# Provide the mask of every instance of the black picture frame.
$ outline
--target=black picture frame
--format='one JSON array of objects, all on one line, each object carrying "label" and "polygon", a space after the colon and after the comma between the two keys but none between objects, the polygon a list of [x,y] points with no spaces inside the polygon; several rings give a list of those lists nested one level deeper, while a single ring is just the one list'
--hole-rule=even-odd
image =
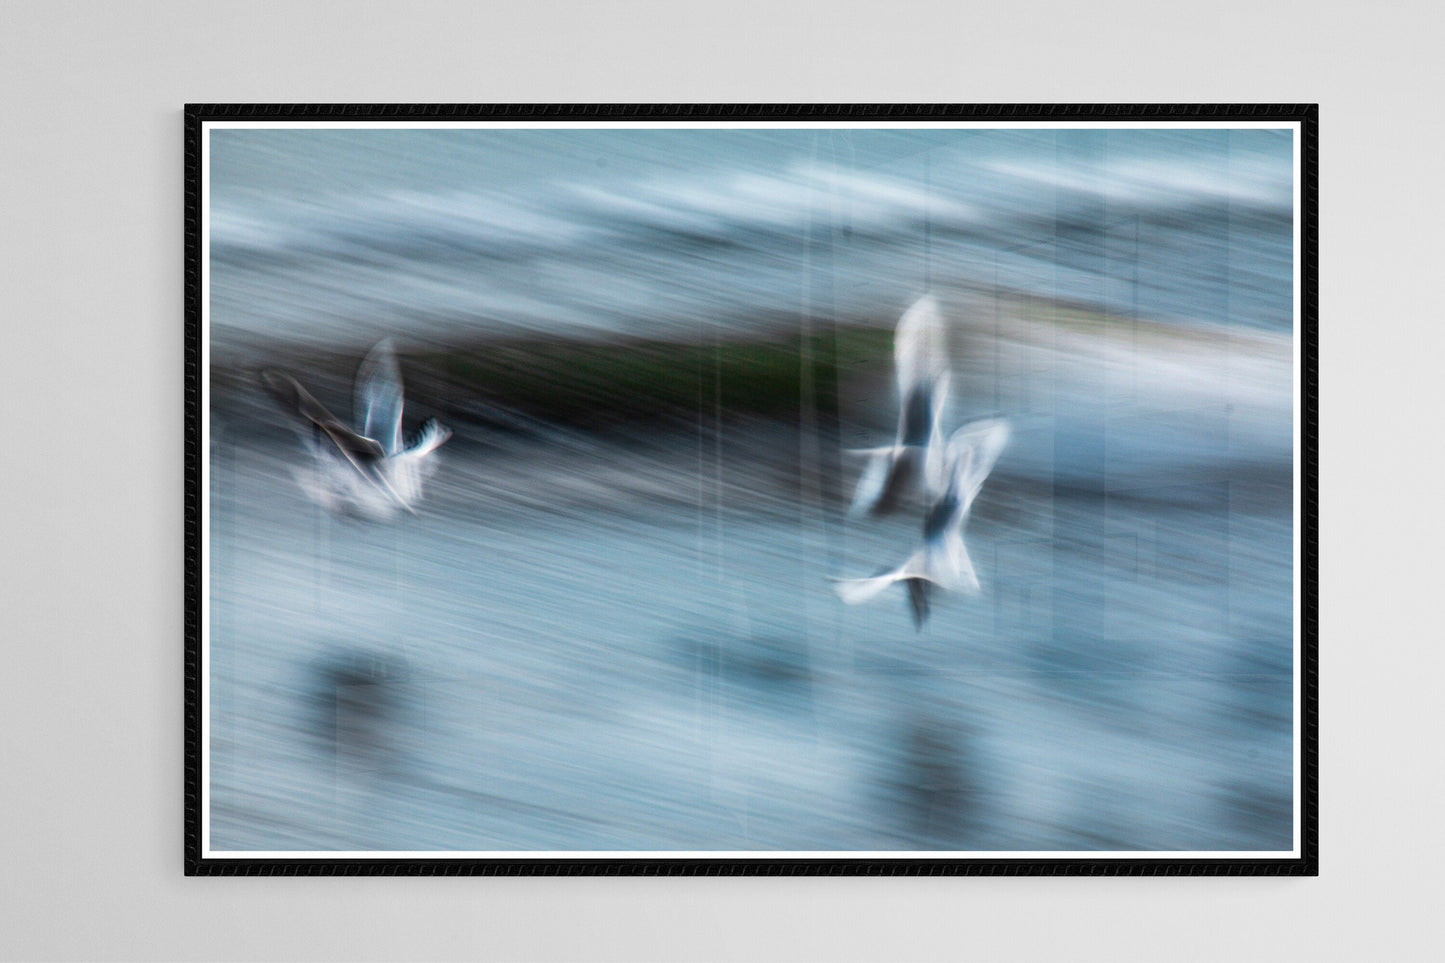
[{"label": "black picture frame", "polygon": [[[643,105],[191,104],[184,111],[185,440],[184,871],[186,875],[1270,875],[1318,875],[1318,623],[1317,542],[1318,454],[1318,106],[1310,104],[874,105]],[[717,122],[721,124],[788,122],[824,126],[857,122],[1070,124],[1266,123],[1297,126],[1297,373],[1295,400],[1299,442],[1294,452],[1298,475],[1295,750],[1297,770],[1295,848],[1289,855],[1255,858],[1235,853],[1218,859],[1201,852],[1178,858],[1124,855],[979,855],[940,857],[752,854],[741,856],[531,856],[524,852],[477,858],[440,852],[424,856],[212,855],[203,836],[203,624],[208,604],[202,589],[205,520],[202,513],[203,420],[203,381],[211,376],[203,361],[203,133],[210,122],[372,122],[376,123],[489,121],[502,122]]]}]

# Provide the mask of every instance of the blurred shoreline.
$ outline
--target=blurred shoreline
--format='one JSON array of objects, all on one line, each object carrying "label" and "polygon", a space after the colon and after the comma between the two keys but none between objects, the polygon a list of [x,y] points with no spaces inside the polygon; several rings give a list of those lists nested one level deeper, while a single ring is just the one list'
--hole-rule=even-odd
[{"label": "blurred shoreline", "polygon": [[[876,446],[891,436],[897,409],[890,326],[881,317],[875,325],[812,322],[812,332],[698,342],[628,338],[569,340],[552,337],[488,339],[442,346],[402,346],[408,432],[433,416],[455,431],[447,453],[484,456],[497,466],[492,479],[472,478],[469,487],[480,492],[524,491],[533,475],[598,494],[604,477],[616,490],[688,500],[697,478],[664,466],[681,446],[695,446],[700,461],[775,487],[811,487],[827,502],[837,501],[859,467],[845,449]],[[1015,426],[1015,439],[996,471],[1021,483],[1167,499],[1183,478],[1195,485],[1246,477],[1287,479],[1292,459],[1292,340],[1282,333],[1134,321],[1046,301],[954,300],[950,305],[954,387],[950,426],[985,417],[1007,417]],[[280,440],[297,428],[259,388],[259,366],[212,367],[212,429]],[[347,352],[278,352],[266,364],[291,371],[343,420],[348,420],[357,355]]]}]

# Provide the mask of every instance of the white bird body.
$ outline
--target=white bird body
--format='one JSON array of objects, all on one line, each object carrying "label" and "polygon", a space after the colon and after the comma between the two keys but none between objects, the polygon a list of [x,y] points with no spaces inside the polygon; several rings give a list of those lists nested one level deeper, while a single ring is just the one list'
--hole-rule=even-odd
[{"label": "white bird body", "polygon": [[894,510],[911,491],[921,491],[935,496],[945,484],[940,425],[947,402],[949,386],[949,359],[943,322],[934,298],[924,295],[901,316],[895,334],[894,352],[900,415],[894,444],[853,452],[869,458],[857,483],[849,515],[884,514]]},{"label": "white bird body", "polygon": [[835,580],[835,591],[846,604],[857,604],[868,601],[896,583],[903,582],[908,590],[916,625],[920,626],[928,614],[928,597],[934,587],[950,592],[977,593],[981,588],[963,539],[963,530],[978,493],[1008,441],[1010,428],[1003,420],[987,420],[962,427],[951,436],[943,452],[947,483],[931,504],[923,522],[923,544],[899,566],[870,577]]},{"label": "white bird body", "polygon": [[424,481],[436,470],[436,458],[430,457],[450,436],[452,431],[429,418],[414,443],[406,447],[402,432],[403,398],[400,371],[390,339],[376,345],[359,366],[353,398],[358,429],[351,429],[334,416],[289,375],[272,371],[262,372],[263,381],[274,396],[314,427],[307,445],[313,456],[311,470],[298,473],[298,482],[313,500],[335,512],[352,512],[378,519],[388,518],[399,509],[415,512],[414,505],[420,500]]}]

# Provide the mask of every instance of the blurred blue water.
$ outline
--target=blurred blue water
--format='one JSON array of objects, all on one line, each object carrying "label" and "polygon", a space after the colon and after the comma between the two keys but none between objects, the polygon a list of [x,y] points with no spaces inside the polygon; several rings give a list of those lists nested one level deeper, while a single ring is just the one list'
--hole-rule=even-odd
[{"label": "blurred blue water", "polygon": [[1292,142],[1286,130],[765,131],[761,130],[282,130],[215,130],[211,135],[212,340],[220,355],[278,343],[365,346],[382,334],[401,331],[445,341],[509,331],[693,334],[700,328],[768,325],[810,311],[874,318],[930,287],[969,286],[1043,293],[1125,316],[1287,330],[1292,318],[1291,258]]},{"label": "blurred blue water", "polygon": [[[1292,842],[1291,545],[1288,466],[1237,468],[1229,478],[1113,495],[1055,490],[1003,469],[981,500],[967,540],[986,587],[982,597],[936,597],[932,621],[915,633],[901,591],[869,606],[843,607],[826,579],[897,563],[917,538],[916,517],[845,523],[841,510],[785,478],[750,471],[747,433],[661,439],[643,454],[609,449],[559,458],[552,443],[451,452],[421,513],[384,525],[332,515],[306,501],[289,479],[297,450],[233,440],[223,425],[212,459],[212,844],[219,849],[887,849],[1287,849]],[[641,459],[633,487],[611,485],[620,458]],[[799,449],[773,437],[780,456]]]}]

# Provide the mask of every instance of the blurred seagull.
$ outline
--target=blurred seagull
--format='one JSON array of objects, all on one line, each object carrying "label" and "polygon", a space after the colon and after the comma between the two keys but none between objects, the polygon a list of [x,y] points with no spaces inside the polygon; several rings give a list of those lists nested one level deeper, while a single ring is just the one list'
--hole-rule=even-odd
[{"label": "blurred seagull", "polygon": [[415,513],[414,505],[421,497],[423,481],[436,469],[435,459],[428,457],[450,437],[451,430],[428,418],[413,444],[404,447],[402,431],[403,398],[400,372],[390,338],[377,344],[364,359],[356,374],[353,405],[360,422],[356,430],[344,424],[288,374],[268,369],[261,374],[262,383],[280,403],[314,428],[309,446],[315,460],[314,474],[298,479],[315,501],[334,511],[354,510],[376,518],[389,517],[399,507]]},{"label": "blurred seagull", "polygon": [[923,522],[923,545],[899,567],[866,578],[835,579],[835,591],[846,604],[858,604],[869,600],[898,581],[906,586],[916,628],[920,628],[929,615],[929,597],[934,586],[947,591],[978,593],[980,586],[962,537],[971,506],[1010,437],[1008,424],[1001,420],[986,420],[962,427],[949,438],[944,455],[949,479],[942,493],[932,503]]},{"label": "blurred seagull", "polygon": [[940,422],[947,399],[949,385],[948,354],[943,323],[935,299],[925,294],[900,317],[895,334],[895,362],[900,408],[897,436],[893,445],[853,451],[869,459],[858,481],[849,514],[855,517],[868,513],[885,514],[896,509],[909,492],[920,489],[933,498],[945,485]]}]

